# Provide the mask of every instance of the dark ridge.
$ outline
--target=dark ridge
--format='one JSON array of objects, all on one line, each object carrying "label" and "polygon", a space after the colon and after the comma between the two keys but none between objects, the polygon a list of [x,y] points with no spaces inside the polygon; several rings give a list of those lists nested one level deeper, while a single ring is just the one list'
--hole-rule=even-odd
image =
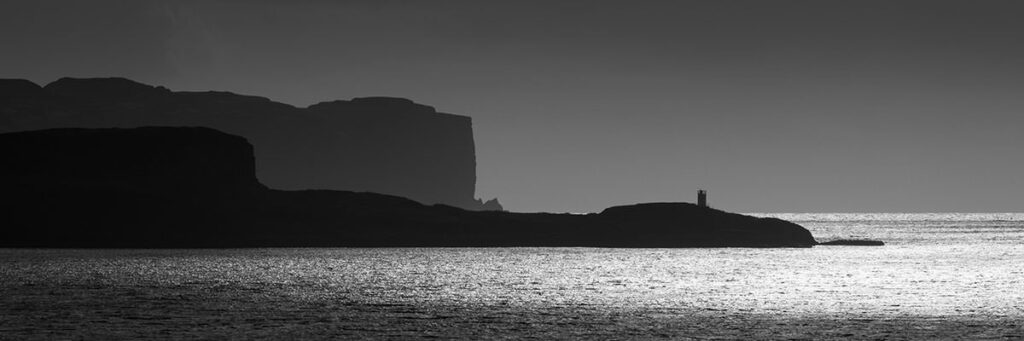
[{"label": "dark ridge", "polygon": [[272,187],[291,190],[317,188],[375,192],[406,197],[427,204],[441,203],[468,209],[501,210],[496,200],[487,205],[475,197],[476,164],[472,122],[469,117],[436,112],[433,107],[416,103],[408,99],[391,97],[369,97],[321,103],[305,108],[298,108],[261,97],[240,95],[228,92],[174,92],[162,87],[148,85],[123,78],[62,78],[42,88],[26,80],[0,80],[0,132],[26,131],[55,128],[131,128],[149,126],[203,126],[246,137],[256,148],[259,178]]},{"label": "dark ridge", "polygon": [[28,80],[20,79],[0,79],[0,101],[4,98],[33,97],[42,95],[43,88],[40,86]]},{"label": "dark ridge", "polygon": [[124,78],[117,77],[107,78],[74,78],[64,77],[45,86],[44,90],[52,94],[66,98],[89,102],[100,101],[139,100],[150,98],[170,95],[170,91],[166,88],[147,85]]},{"label": "dark ridge", "polygon": [[436,111],[433,107],[415,103],[411,100],[405,98],[378,96],[373,97],[362,97],[354,98],[349,102],[353,105],[361,106],[378,109],[387,110],[393,108],[413,108],[411,110],[426,113],[435,113]]},{"label": "dark ridge", "polygon": [[[180,99],[185,100],[189,100],[197,102],[206,102],[226,104],[266,104],[272,102],[269,98],[257,96],[235,94],[230,92],[218,91],[181,91],[173,93]],[[287,104],[274,102],[284,107],[295,108]]]},{"label": "dark ridge", "polygon": [[75,186],[108,189],[121,189],[151,193],[183,193],[190,196],[211,192],[246,192],[262,188],[255,176],[255,165],[251,145],[243,138],[200,127],[184,128],[145,127],[133,129],[80,129],[72,128],[0,134],[0,153],[6,162],[0,173],[6,186],[28,185],[41,187],[58,186]]},{"label": "dark ridge", "polygon": [[243,138],[204,128],[140,128],[136,129],[62,129],[0,134],[0,155],[4,155],[5,166],[0,168],[0,206],[5,208],[4,222],[0,227],[0,247],[237,247],[326,246],[390,247],[475,246],[712,247],[810,247],[816,244],[809,232],[798,225],[776,219],[755,218],[683,203],[659,203],[612,207],[598,214],[513,213],[496,211],[469,211],[446,205],[424,205],[408,199],[380,194],[325,190],[282,191],[268,189],[255,180],[253,148]]}]

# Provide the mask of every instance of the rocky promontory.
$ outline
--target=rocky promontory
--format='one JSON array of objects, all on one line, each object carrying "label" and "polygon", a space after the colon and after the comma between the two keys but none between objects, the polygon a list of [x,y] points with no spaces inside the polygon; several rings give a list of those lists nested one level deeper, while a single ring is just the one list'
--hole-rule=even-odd
[{"label": "rocky promontory", "polygon": [[206,128],[140,128],[132,129],[58,129],[0,134],[0,151],[5,166],[0,167],[0,196],[5,222],[0,228],[0,247],[248,247],[281,246],[559,246],[626,247],[809,247],[817,244],[808,230],[780,219],[750,217],[686,203],[653,203],[614,207],[592,214],[515,213],[494,211],[471,211],[445,205],[426,205],[401,197],[371,193],[327,190],[284,191],[266,188],[256,180],[254,149],[242,138]]}]

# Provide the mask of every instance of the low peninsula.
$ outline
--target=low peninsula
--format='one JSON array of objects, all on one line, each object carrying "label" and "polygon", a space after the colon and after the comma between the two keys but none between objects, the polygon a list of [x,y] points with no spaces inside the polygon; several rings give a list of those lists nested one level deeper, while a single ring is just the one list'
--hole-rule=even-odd
[{"label": "low peninsula", "polygon": [[253,146],[241,137],[202,127],[147,127],[90,129],[67,128],[0,134],[0,151],[5,163],[0,169],[0,200],[6,221],[0,228],[0,247],[162,248],[283,247],[788,247],[810,247],[817,244],[808,229],[780,219],[750,217],[686,203],[649,203],[613,207],[591,214],[516,213],[496,211],[471,211],[439,204],[426,205],[400,197],[373,193],[330,190],[274,190],[257,181]]},{"label": "low peninsula", "polygon": [[883,246],[886,244],[884,242],[879,240],[859,239],[838,239],[819,243],[819,245],[851,246]]}]

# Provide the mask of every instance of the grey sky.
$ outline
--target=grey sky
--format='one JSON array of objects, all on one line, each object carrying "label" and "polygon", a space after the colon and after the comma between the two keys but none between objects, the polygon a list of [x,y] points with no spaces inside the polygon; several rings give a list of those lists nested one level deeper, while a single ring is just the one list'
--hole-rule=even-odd
[{"label": "grey sky", "polygon": [[697,188],[709,189],[711,205],[728,210],[752,212],[975,211],[1024,211],[1024,139],[1020,131],[1024,124],[1024,5],[1014,1],[306,1],[12,1],[0,3],[0,78],[27,78],[43,84],[62,76],[122,76],[179,90],[222,90],[259,95],[297,105],[371,95],[402,96],[474,119],[478,158],[478,196],[499,198],[509,210],[591,212],[612,205],[646,201],[694,201]]}]

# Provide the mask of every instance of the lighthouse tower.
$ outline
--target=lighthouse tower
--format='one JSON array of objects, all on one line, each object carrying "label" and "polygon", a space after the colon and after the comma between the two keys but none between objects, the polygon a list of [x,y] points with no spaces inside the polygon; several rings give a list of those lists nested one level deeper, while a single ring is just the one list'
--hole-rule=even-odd
[{"label": "lighthouse tower", "polygon": [[707,204],[707,193],[706,191],[701,189],[702,190],[698,190],[697,205],[700,207],[708,207]]}]

